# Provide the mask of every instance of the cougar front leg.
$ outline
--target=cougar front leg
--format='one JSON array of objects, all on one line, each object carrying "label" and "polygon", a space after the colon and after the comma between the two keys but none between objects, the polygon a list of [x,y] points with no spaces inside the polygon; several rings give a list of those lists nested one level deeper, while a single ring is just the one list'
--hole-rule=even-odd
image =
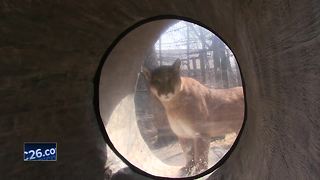
[{"label": "cougar front leg", "polygon": [[194,143],[193,139],[183,138],[179,138],[179,142],[186,160],[186,163],[184,167],[182,168],[180,173],[184,175],[190,175],[193,167],[195,167],[195,158],[194,160],[195,154]]},{"label": "cougar front leg", "polygon": [[195,161],[195,167],[196,167],[195,171],[196,173],[200,173],[204,171],[208,168],[208,157],[210,145],[210,139],[208,136],[202,135],[198,135],[194,140],[195,153],[194,157]]}]

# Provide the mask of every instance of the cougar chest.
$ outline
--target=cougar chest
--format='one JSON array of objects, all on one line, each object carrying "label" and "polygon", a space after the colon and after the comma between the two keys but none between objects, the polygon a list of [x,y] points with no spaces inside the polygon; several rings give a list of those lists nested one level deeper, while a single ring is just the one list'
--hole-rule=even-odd
[{"label": "cougar chest", "polygon": [[177,117],[170,117],[170,115],[168,115],[169,124],[173,132],[180,137],[187,138],[194,138],[196,135],[196,133],[192,127],[188,122],[186,119],[184,119]]}]

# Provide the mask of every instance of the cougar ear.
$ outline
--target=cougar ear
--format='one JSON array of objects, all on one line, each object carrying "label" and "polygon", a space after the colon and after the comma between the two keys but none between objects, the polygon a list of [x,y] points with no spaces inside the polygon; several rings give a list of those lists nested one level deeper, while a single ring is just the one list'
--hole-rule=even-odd
[{"label": "cougar ear", "polygon": [[149,69],[147,67],[143,66],[142,65],[141,71],[144,76],[146,79],[146,80],[150,81],[151,77],[151,73]]},{"label": "cougar ear", "polygon": [[181,64],[181,60],[179,58],[177,59],[176,60],[172,66],[173,66],[176,71],[180,71]]}]

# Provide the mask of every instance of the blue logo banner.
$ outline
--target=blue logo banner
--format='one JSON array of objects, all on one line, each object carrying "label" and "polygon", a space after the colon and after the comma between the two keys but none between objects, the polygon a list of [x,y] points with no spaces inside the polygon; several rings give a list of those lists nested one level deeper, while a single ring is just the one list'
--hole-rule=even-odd
[{"label": "blue logo banner", "polygon": [[43,142],[35,143],[27,142],[29,143],[24,143],[24,161],[56,161],[57,159],[57,143],[55,142]]}]

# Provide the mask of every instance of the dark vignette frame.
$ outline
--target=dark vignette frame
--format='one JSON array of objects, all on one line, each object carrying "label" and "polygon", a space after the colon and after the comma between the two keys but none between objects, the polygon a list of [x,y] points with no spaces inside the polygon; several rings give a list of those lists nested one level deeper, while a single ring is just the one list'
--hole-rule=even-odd
[{"label": "dark vignette frame", "polygon": [[[93,103],[95,110],[97,121],[101,132],[104,139],[107,144],[118,157],[131,169],[135,172],[146,177],[154,179],[194,179],[202,177],[211,173],[217,169],[229,158],[231,154],[234,150],[239,142],[241,136],[246,123],[247,115],[247,110],[246,89],[245,82],[243,76],[242,69],[238,62],[236,55],[233,51],[231,46],[229,46],[227,42],[225,42],[221,36],[212,29],[199,21],[186,17],[174,15],[166,14],[168,15],[161,15],[148,18],[142,20],[134,24],[122,32],[117,37],[107,49],[101,58],[99,65],[94,78],[94,96]],[[164,19],[181,20],[193,23],[205,28],[216,35],[222,41],[227,45],[232,52],[235,57],[236,62],[239,68],[242,83],[244,98],[244,118],[242,126],[234,142],[230,148],[224,156],[214,165],[205,171],[199,174],[193,176],[177,178],[156,176],[148,173],[140,169],[132,164],[124,157],[120,154],[114,146],[109,137],[107,133],[102,119],[100,114],[99,101],[99,88],[101,73],[102,69],[107,58],[119,41],[129,33],[136,28],[150,22],[160,20],[166,20]]]}]

